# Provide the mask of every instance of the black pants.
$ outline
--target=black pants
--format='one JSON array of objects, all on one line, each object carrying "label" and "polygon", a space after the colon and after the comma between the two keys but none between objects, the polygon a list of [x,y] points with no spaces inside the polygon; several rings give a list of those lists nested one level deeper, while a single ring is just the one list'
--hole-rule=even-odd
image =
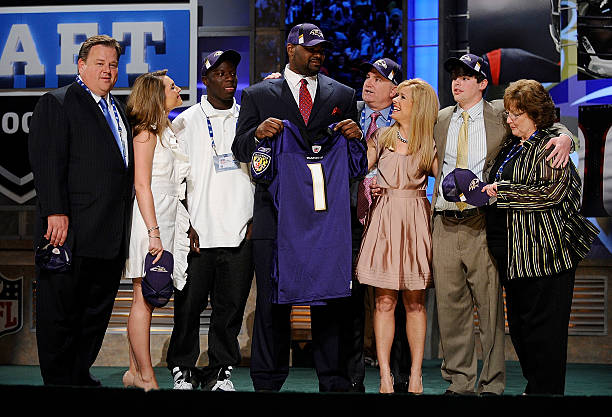
[{"label": "black pants", "polygon": [[526,394],[564,394],[567,356],[568,331],[576,269],[574,268],[549,277],[523,278],[504,281],[506,295],[507,315],[511,339],[520,362],[523,374],[527,381]]},{"label": "black pants", "polygon": [[38,353],[42,377],[45,385],[87,385],[90,378],[89,370],[99,353],[111,315],[125,261],[123,255],[111,260],[79,257],[75,256],[70,272],[64,273],[53,273],[43,270],[37,270],[36,297],[36,329]]},{"label": "black pants", "polygon": [[[272,303],[272,286],[270,280],[274,246],[274,240],[253,240],[253,249],[257,288],[257,296],[253,332],[251,359],[251,376],[255,390],[280,390],[288,375],[291,331],[290,322],[291,305]],[[323,306],[311,306],[311,321],[313,357],[318,378],[320,391],[348,391],[349,384],[341,358],[345,354],[341,350],[341,331],[347,315],[346,299],[334,300]]]},{"label": "black pants", "polygon": [[200,316],[206,307],[210,296],[212,311],[208,336],[208,350],[209,364],[203,373],[205,380],[215,377],[221,367],[238,365],[241,361],[240,348],[237,338],[241,328],[246,303],[250,290],[253,274],[251,241],[246,239],[237,247],[200,249],[200,253],[191,252],[188,259],[187,282],[182,291],[175,290],[174,303],[174,325],[167,353],[167,363],[170,370],[174,367],[195,368],[200,352],[199,340],[200,326]]}]

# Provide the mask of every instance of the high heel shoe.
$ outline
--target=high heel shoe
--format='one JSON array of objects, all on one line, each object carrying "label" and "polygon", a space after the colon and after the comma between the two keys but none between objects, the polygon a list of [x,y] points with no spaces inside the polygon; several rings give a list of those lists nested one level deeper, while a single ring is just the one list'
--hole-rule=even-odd
[{"label": "high heel shoe", "polygon": [[384,394],[393,394],[394,392],[393,385],[394,387],[394,378],[392,373],[390,373],[391,381],[391,391],[389,392],[382,392],[382,380],[381,378],[381,383],[379,387],[379,393]]},{"label": "high heel shoe", "polygon": [[122,380],[124,387],[128,388],[130,387],[134,387],[135,385],[134,381],[135,379],[134,375],[128,370],[123,374]]},{"label": "high heel shoe", "polygon": [[423,389],[422,376],[421,374],[420,379],[421,391],[419,391],[417,392],[408,390],[408,394],[411,395],[422,395],[423,393]]}]

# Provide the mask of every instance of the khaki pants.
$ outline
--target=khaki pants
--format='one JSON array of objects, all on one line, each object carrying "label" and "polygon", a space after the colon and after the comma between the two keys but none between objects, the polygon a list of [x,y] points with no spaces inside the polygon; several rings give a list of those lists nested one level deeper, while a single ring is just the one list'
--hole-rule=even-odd
[{"label": "khaki pants", "polygon": [[[505,338],[502,293],[497,271],[487,245],[484,214],[461,220],[435,215],[433,223],[433,268],[443,361],[442,366],[442,377],[450,383],[449,390],[462,394],[487,392],[502,394],[505,385],[504,338]],[[475,388],[477,373],[477,359],[473,309],[477,308],[479,323],[483,365],[477,387]]]}]

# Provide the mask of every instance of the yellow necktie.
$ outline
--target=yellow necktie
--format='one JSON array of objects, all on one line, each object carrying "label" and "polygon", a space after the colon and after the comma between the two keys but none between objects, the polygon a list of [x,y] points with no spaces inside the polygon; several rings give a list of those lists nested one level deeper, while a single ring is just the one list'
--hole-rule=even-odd
[{"label": "yellow necktie", "polygon": [[[461,168],[468,169],[468,124],[469,114],[464,111],[461,115],[463,119],[463,122],[460,128],[458,137],[457,150],[457,156],[456,167]],[[463,202],[455,202],[459,210],[462,211],[467,207],[467,204]]]}]

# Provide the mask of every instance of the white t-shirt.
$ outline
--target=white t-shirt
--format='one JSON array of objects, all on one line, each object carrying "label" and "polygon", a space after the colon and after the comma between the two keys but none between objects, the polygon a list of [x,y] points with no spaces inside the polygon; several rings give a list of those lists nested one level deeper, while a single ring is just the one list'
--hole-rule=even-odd
[{"label": "white t-shirt", "polygon": [[214,152],[207,122],[207,115],[211,123],[217,155],[230,154],[234,138],[239,111],[239,107],[234,100],[232,108],[225,110],[214,109],[207,99],[207,96],[203,95],[200,103],[193,105],[173,120],[177,138],[189,156],[191,167],[191,175],[187,182],[187,202],[192,226],[199,235],[200,248],[229,247],[237,247],[245,237],[248,223],[252,218],[253,214],[254,184],[251,182],[248,165],[242,162],[239,169],[216,172],[213,160]]}]

